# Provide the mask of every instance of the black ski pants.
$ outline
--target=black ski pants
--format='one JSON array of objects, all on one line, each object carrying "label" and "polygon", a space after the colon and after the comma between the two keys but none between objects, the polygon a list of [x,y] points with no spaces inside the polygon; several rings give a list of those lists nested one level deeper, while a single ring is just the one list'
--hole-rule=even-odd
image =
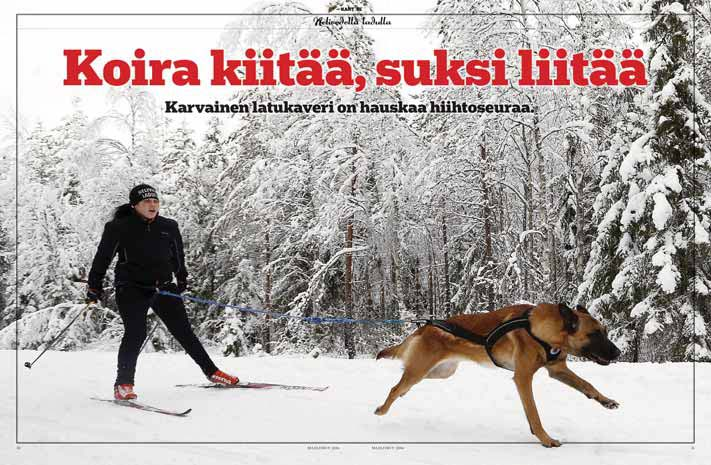
[{"label": "black ski pants", "polygon": [[[115,385],[124,384],[134,384],[134,378],[137,360],[141,347],[147,335],[146,326],[147,311],[150,306],[163,322],[169,331],[198,365],[206,376],[213,375],[217,368],[192,330],[182,299],[158,294],[154,290],[129,285],[117,286],[116,295],[117,302],[124,326],[124,333],[120,346],[118,355],[117,376]],[[174,286],[168,291],[178,293]]]}]

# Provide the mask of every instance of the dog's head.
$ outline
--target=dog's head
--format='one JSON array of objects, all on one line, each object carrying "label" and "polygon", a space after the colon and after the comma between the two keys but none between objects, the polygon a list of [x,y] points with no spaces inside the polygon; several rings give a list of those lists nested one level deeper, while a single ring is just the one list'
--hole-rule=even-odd
[{"label": "dog's head", "polygon": [[621,352],[607,336],[607,329],[588,313],[587,309],[579,304],[573,309],[562,303],[557,305],[549,304],[538,305],[544,309],[540,313],[541,317],[536,323],[532,320],[532,330],[538,329],[544,341],[573,355],[587,358],[601,365],[607,365],[613,360],[619,357]]}]

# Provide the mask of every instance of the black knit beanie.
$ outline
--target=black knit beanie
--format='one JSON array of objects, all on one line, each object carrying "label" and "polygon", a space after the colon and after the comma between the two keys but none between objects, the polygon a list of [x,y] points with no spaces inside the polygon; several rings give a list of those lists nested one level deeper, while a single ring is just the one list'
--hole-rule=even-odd
[{"label": "black knit beanie", "polygon": [[158,196],[156,190],[152,186],[145,184],[141,184],[136,186],[131,190],[129,195],[130,205],[134,206],[143,200],[148,199],[154,199],[158,200]]}]

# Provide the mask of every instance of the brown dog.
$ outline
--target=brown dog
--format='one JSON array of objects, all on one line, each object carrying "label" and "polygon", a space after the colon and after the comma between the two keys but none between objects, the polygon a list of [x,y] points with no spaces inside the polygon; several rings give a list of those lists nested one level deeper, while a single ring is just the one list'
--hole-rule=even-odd
[{"label": "brown dog", "polygon": [[[530,333],[524,329],[516,329],[506,333],[492,348],[492,354],[498,364],[514,371],[514,380],[532,433],[547,447],[557,447],[562,444],[548,435],[542,426],[533,397],[532,380],[534,373],[540,368],[545,366],[551,377],[572,387],[598,402],[608,409],[616,409],[620,404],[598,392],[591,384],[579,377],[568,368],[565,361],[567,354],[585,357],[605,366],[620,355],[620,351],[607,337],[607,330],[581,306],[571,309],[565,305],[543,303],[536,305],[514,305],[490,312],[455,316],[446,321],[472,333],[485,336],[504,322],[517,318],[529,312]],[[399,345],[381,351],[376,358],[396,358],[403,361],[404,372],[399,382],[393,387],[384,403],[375,410],[376,415],[385,415],[395,400],[424,378],[447,378],[454,374],[459,361],[470,360],[482,364],[493,364],[484,347],[429,324],[419,328]],[[555,359],[551,360],[544,346],[547,342]]]}]

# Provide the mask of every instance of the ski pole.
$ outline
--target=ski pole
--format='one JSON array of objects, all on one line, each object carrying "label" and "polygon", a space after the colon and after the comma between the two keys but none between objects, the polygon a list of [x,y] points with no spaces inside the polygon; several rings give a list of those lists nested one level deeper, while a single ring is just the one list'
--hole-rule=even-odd
[{"label": "ski pole", "polygon": [[160,322],[156,321],[152,329],[151,330],[148,334],[141,347],[139,351],[139,355],[141,353],[148,342],[152,337],[153,334],[156,330]]},{"label": "ski pole", "polygon": [[50,343],[35,359],[35,360],[31,362],[25,362],[24,366],[30,369],[44,353],[52,347],[64,334],[68,329],[86,309],[88,309],[91,304],[92,303],[88,303],[85,307],[80,310],[77,314],[70,322]]},{"label": "ski pole", "polygon": [[[152,337],[153,334],[157,329],[159,322],[157,318],[156,321],[151,330],[147,335],[147,336],[143,342],[139,351],[139,356],[143,351],[143,350],[148,342]],[[157,295],[157,292],[151,296],[151,301],[150,299],[151,305],[152,305]],[[142,286],[136,286],[139,287],[144,287]],[[154,289],[156,288],[152,288],[150,289]]]}]

